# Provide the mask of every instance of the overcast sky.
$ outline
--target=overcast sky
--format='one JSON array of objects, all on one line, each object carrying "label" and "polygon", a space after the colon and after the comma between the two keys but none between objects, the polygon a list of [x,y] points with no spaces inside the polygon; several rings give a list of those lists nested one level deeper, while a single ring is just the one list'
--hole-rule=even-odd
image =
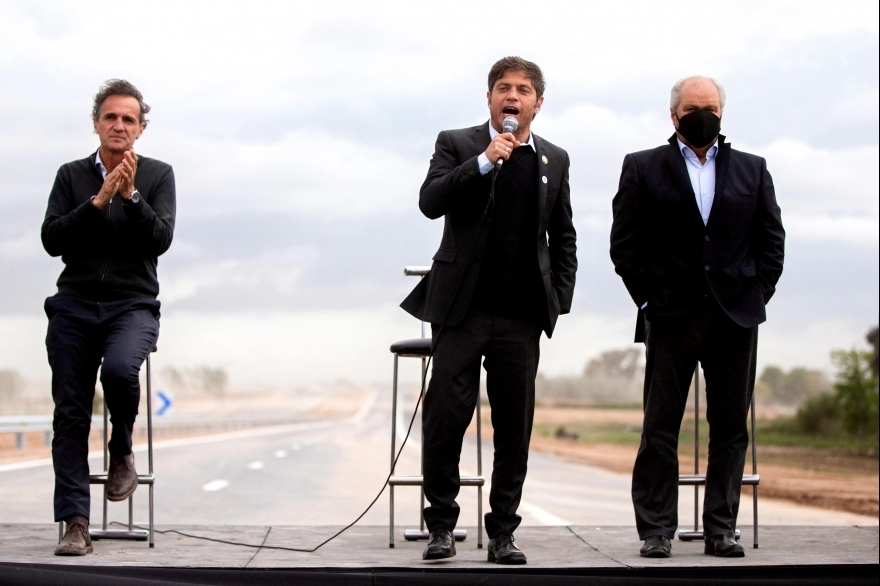
[{"label": "overcast sky", "polygon": [[429,264],[440,238],[443,222],[426,220],[417,209],[418,192],[439,130],[479,124],[487,119],[486,75],[495,59],[516,54],[539,63],[548,79],[545,102],[532,130],[569,151],[579,266],[573,313],[560,319],[554,339],[542,343],[542,371],[549,375],[575,374],[599,351],[630,345],[636,312],[607,255],[612,203],[624,154],[663,144],[673,130],[668,117],[669,87],[680,77],[700,73],[718,78],[729,93],[721,129],[735,148],[767,157],[788,234],[785,270],[761,330],[760,363],[827,368],[829,349],[863,344],[864,332],[878,321],[878,2],[503,2],[165,2],[0,2],[0,368],[15,368],[30,379],[46,379],[44,298],[52,294],[62,265],[43,251],[38,234],[56,169],[97,149],[90,118],[92,98],[104,80],[118,76],[136,83],[154,109],[137,152],[172,163],[177,178],[178,216],[174,242],[159,264],[163,316],[156,366],[223,365],[235,384],[261,383],[296,385],[341,378],[358,381],[390,381],[390,342],[419,334],[419,323],[397,307],[416,280],[402,276],[404,265]]}]

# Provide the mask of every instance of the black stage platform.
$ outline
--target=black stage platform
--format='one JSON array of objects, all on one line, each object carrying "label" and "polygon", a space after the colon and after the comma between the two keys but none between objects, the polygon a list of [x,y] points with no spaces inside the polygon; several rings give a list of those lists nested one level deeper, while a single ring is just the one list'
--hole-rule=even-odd
[{"label": "black stage platform", "polygon": [[222,540],[245,542],[255,547],[244,547],[190,538],[171,533],[158,535],[154,550],[141,542],[95,541],[95,553],[81,558],[62,558],[51,555],[58,534],[56,525],[0,525],[0,585],[115,585],[126,586],[188,584],[250,585],[313,584],[341,585],[468,584],[515,586],[527,584],[556,585],[579,584],[615,585],[626,584],[676,585],[717,584],[781,585],[786,584],[879,584],[878,527],[761,527],[761,549],[751,549],[751,528],[742,527],[746,558],[720,559],[702,554],[702,542],[674,542],[671,559],[647,559],[638,557],[639,542],[632,527],[521,527],[515,537],[529,557],[528,566],[508,567],[486,563],[486,549],[477,549],[474,537],[458,544],[458,555],[450,560],[425,562],[419,557],[425,542],[397,541],[397,547],[389,550],[387,527],[356,527],[315,553],[297,553],[275,548],[312,546],[336,531],[333,527],[187,526],[159,527]]}]

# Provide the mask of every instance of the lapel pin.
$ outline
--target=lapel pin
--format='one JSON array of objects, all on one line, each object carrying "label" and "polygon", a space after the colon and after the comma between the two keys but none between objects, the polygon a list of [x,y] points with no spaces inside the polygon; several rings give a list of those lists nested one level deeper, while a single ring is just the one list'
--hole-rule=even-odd
[{"label": "lapel pin", "polygon": [[542,160],[544,164],[548,164],[548,159],[546,155],[542,155]]},{"label": "lapel pin", "polygon": [[542,176],[542,182],[545,184],[547,184],[547,180],[548,181],[546,176]]}]

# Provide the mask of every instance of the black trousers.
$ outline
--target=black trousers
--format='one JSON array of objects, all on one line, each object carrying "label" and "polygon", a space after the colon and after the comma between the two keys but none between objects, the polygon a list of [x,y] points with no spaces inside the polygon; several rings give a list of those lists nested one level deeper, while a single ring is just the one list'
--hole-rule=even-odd
[{"label": "black trousers", "polygon": [[758,327],[744,328],[734,323],[717,304],[710,294],[700,309],[687,317],[649,320],[646,325],[647,359],[644,390],[644,420],[642,437],[633,472],[632,495],[638,532],[641,540],[658,534],[672,539],[678,526],[678,437],[692,378],[698,361],[702,364],[706,385],[706,403],[709,434],[707,473],[703,509],[703,524],[705,535],[734,536],[740,498],[741,483],[748,443],[747,417],[755,381]]},{"label": "black trousers", "polygon": [[503,533],[513,533],[522,520],[517,513],[527,469],[528,452],[534,412],[535,380],[539,358],[540,327],[532,319],[503,317],[471,309],[457,326],[432,326],[435,342],[432,373],[423,408],[423,466],[425,495],[430,505],[423,511],[427,527],[434,530],[444,526],[451,530],[457,523],[459,507],[455,500],[460,490],[459,464],[464,434],[473,416],[479,394],[480,362],[483,355],[494,436],[494,457],[490,496],[490,511],[485,516],[486,532],[491,539]]},{"label": "black trousers", "polygon": [[49,323],[46,341],[49,362],[52,370],[52,392],[55,405],[52,450],[55,479],[54,513],[56,522],[75,514],[90,517],[90,502],[88,442],[98,368],[101,367],[101,381],[112,425],[109,449],[112,456],[123,456],[131,453],[132,431],[140,398],[139,372],[142,364],[156,344],[159,332],[159,300],[135,299],[99,303],[61,294],[46,299],[45,308]]}]

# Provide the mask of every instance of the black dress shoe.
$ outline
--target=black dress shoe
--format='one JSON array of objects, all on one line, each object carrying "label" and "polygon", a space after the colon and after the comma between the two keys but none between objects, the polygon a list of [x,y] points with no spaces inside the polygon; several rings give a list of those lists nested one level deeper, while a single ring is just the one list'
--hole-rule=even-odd
[{"label": "black dress shoe", "polygon": [[704,553],[708,555],[713,555],[717,557],[744,557],[744,549],[733,537],[729,537],[722,535],[713,535],[705,538],[705,546]]},{"label": "black dress shoe", "polygon": [[668,558],[671,554],[671,544],[669,539],[663,536],[651,536],[646,539],[644,544],[640,549],[640,557],[661,558]]},{"label": "black dress shoe", "polygon": [[519,549],[515,542],[512,534],[506,533],[496,538],[490,539],[488,546],[488,562],[507,565],[522,565],[527,563],[526,555]]},{"label": "black dress shoe", "polygon": [[434,530],[430,532],[429,541],[426,548],[423,553],[423,560],[429,560],[449,558],[456,556],[455,541],[452,531],[444,527]]}]

